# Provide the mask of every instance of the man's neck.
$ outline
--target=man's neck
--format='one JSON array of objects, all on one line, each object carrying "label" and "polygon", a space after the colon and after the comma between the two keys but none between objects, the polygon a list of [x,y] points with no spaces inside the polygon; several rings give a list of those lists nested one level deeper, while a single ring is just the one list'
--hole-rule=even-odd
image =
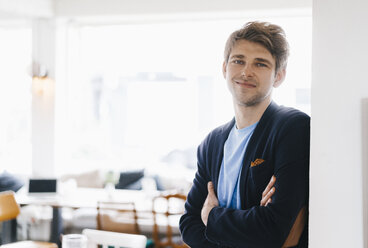
[{"label": "man's neck", "polygon": [[240,129],[244,128],[253,124],[259,121],[265,111],[271,102],[271,99],[265,99],[265,100],[255,105],[251,106],[243,106],[238,104],[234,102],[235,117],[236,123],[237,128]]}]

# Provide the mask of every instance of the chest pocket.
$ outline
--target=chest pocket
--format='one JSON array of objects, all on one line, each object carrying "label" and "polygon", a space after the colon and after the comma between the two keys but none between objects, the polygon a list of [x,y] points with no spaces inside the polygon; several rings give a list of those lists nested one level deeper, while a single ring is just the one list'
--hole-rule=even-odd
[{"label": "chest pocket", "polygon": [[261,195],[264,190],[269,182],[273,174],[274,169],[272,161],[266,160],[264,160],[264,161],[253,166],[249,168],[249,175],[253,184],[253,185],[257,192],[256,193],[257,198],[261,198]]}]

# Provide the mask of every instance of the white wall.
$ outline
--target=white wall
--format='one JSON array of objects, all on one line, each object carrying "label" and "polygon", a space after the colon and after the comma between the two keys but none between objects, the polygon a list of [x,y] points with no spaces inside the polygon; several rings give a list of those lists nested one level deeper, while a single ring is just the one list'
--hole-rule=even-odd
[{"label": "white wall", "polygon": [[363,165],[361,101],[363,97],[368,97],[367,67],[368,63],[368,28],[368,2],[364,0],[339,1],[331,0],[313,0],[313,51],[312,74],[312,130],[311,153],[310,230],[310,247],[363,247],[364,237],[368,236],[365,230],[366,225],[363,221],[363,209],[368,207],[367,203],[363,208],[363,203],[367,197],[365,191],[363,196],[363,177],[367,164]]},{"label": "white wall", "polygon": [[54,16],[54,0],[0,0],[0,18],[2,17],[6,18],[13,17],[50,17]]},{"label": "white wall", "polygon": [[55,0],[55,6],[56,14],[59,16],[82,16],[99,15],[142,14],[173,13],[194,12],[229,11],[250,10],[259,9],[310,8],[311,6],[311,0],[269,0],[265,1],[243,0],[168,0],[158,0],[154,1],[150,0],[137,0],[133,1],[129,0]]},{"label": "white wall", "polygon": [[55,145],[54,138],[54,130],[55,123],[54,119],[55,113],[55,102],[54,89],[56,55],[56,25],[53,19],[40,18],[33,20],[32,33],[32,60],[33,62],[46,67],[49,79],[44,82],[47,86],[42,94],[37,93],[35,89],[32,92],[32,177],[55,177],[54,149]]},{"label": "white wall", "polygon": [[226,1],[220,0],[163,0],[137,0],[133,1],[127,0],[0,0],[0,18],[5,17],[50,17],[54,16],[65,17],[101,16],[118,15],[155,14],[165,13],[167,14],[193,12],[213,12],[236,11],[246,11],[264,9],[279,9],[302,8],[311,8],[311,0],[269,0],[265,1],[243,0],[230,0]]}]

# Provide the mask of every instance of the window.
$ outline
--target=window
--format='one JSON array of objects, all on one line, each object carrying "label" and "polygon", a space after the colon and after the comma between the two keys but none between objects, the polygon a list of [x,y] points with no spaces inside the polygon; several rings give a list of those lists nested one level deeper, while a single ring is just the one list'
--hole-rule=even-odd
[{"label": "window", "polygon": [[[60,173],[96,168],[119,169],[145,168],[152,171],[158,168],[176,168],[175,163],[192,169],[196,168],[195,153],[196,147],[210,130],[234,117],[231,98],[222,75],[223,48],[228,35],[247,21],[239,18],[217,20],[192,20],[160,21],[152,23],[138,23],[115,25],[74,25],[69,45],[70,59],[76,65],[69,71],[70,77],[63,101],[59,100],[55,103],[64,106],[67,121],[57,129],[58,145],[57,168]],[[287,79],[280,88],[274,91],[274,99],[280,104],[296,107],[308,113],[311,65],[311,15],[267,18],[268,21],[281,25],[286,31],[291,47]],[[169,167],[164,166],[169,160],[171,164]]]},{"label": "window", "polygon": [[31,77],[26,73],[31,63],[31,48],[32,44],[31,33],[31,28],[8,27],[0,26],[0,68],[1,73],[0,86],[0,114],[1,118],[0,127],[0,168],[12,173],[25,174],[31,174],[31,150]]}]

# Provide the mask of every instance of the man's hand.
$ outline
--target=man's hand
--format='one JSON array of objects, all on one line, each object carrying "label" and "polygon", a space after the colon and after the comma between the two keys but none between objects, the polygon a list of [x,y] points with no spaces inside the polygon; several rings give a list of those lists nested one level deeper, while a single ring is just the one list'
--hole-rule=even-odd
[{"label": "man's hand", "polygon": [[214,187],[211,181],[209,182],[208,183],[208,194],[206,199],[203,205],[201,213],[201,217],[203,222],[205,226],[207,226],[208,216],[213,207],[219,206],[219,203],[214,191]]},{"label": "man's hand", "polygon": [[269,183],[265,189],[262,194],[262,198],[260,202],[260,206],[266,206],[270,203],[272,202],[272,196],[275,192],[275,187],[273,187],[276,181],[276,177],[274,176],[272,176]]},{"label": "man's hand", "polygon": [[[285,242],[282,247],[284,248],[288,247],[292,247],[297,245],[304,229],[305,227],[306,218],[307,214],[306,211],[306,207],[303,207],[300,211]],[[275,193],[275,187],[273,187],[276,181],[276,180],[275,176],[272,176],[270,181],[269,183],[262,194],[262,199],[260,203],[260,206],[267,206],[268,203],[272,202],[271,196]]]}]

